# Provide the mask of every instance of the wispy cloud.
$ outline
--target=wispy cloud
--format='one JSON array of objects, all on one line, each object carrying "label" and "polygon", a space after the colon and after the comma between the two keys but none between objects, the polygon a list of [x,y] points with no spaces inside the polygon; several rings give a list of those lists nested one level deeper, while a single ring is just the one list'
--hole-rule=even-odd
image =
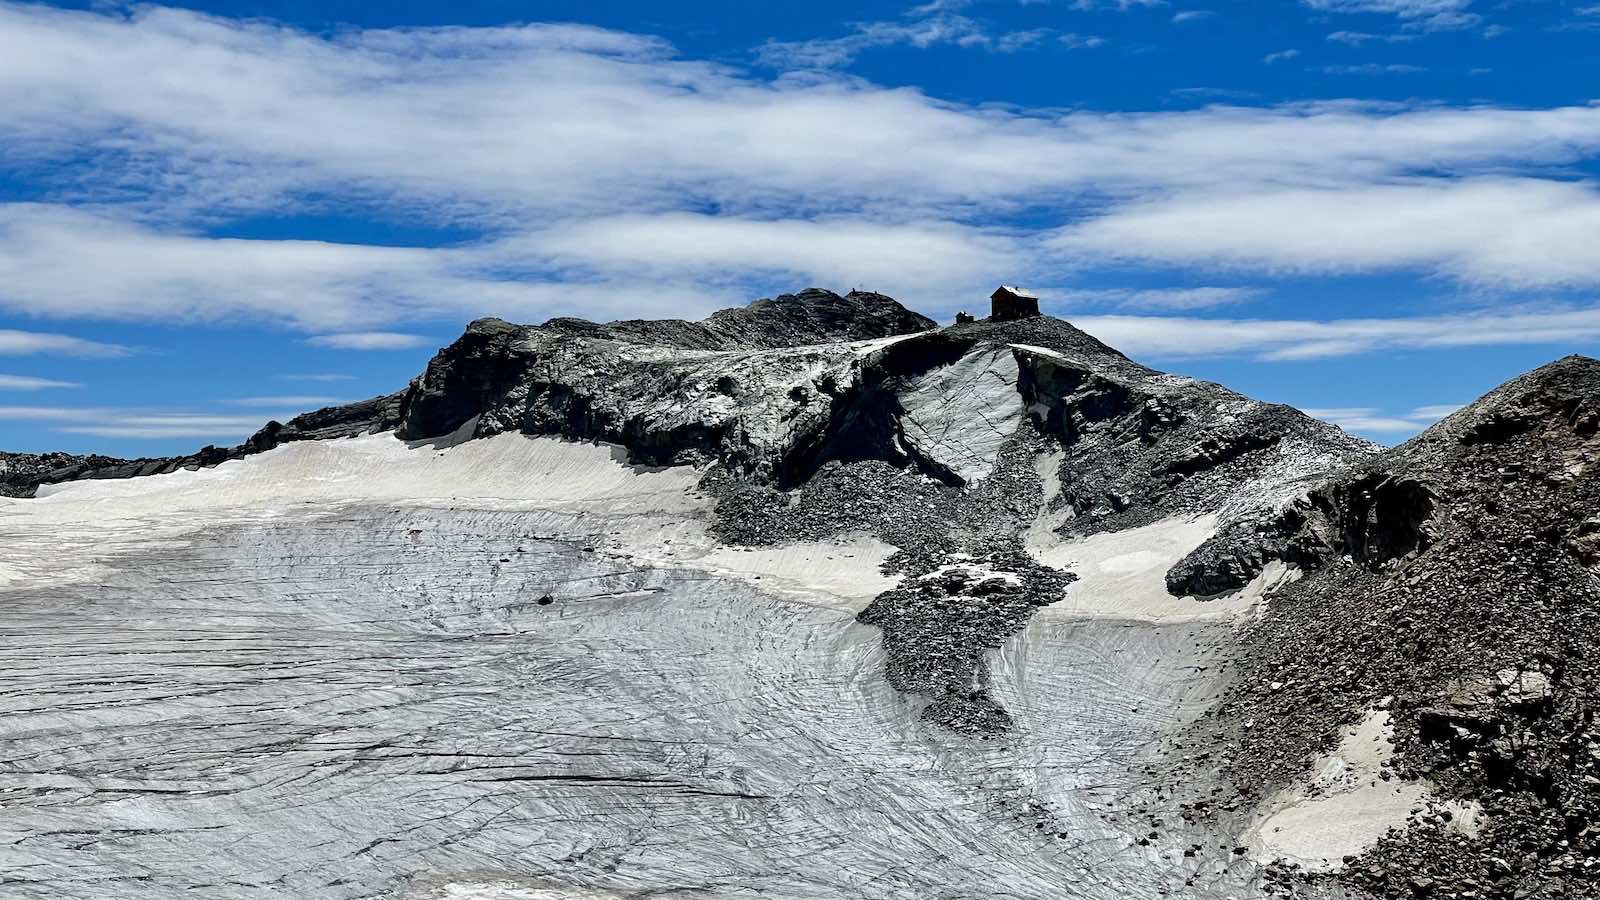
[{"label": "wispy cloud", "polygon": [[1358,47],[1370,42],[1399,43],[1417,40],[1417,35],[1409,33],[1378,34],[1345,30],[1339,30],[1326,35],[1329,41]]},{"label": "wispy cloud", "polygon": [[1109,306],[1130,311],[1181,311],[1207,309],[1247,302],[1265,293],[1258,287],[1196,287],[1145,289],[1100,289],[1094,290],[1044,289],[1040,291],[1046,303],[1064,307],[1068,310],[1080,306]]},{"label": "wispy cloud", "polygon": [[1157,7],[1166,5],[1167,0],[1072,0],[1072,8],[1085,11],[1101,9],[1108,9],[1123,12],[1142,7]]},{"label": "wispy cloud", "polygon": [[1248,354],[1267,361],[1287,361],[1345,356],[1387,350],[1576,342],[1600,340],[1600,307],[1573,306],[1557,308],[1404,318],[1371,318],[1322,320],[1225,319],[1166,316],[1091,315],[1071,317],[1072,323],[1131,355],[1169,359]]},{"label": "wispy cloud", "polygon": [[307,343],[324,348],[364,351],[393,350],[408,349],[427,345],[431,339],[419,335],[393,332],[356,332],[320,335],[307,339]]},{"label": "wispy cloud", "polygon": [[957,12],[971,5],[963,0],[936,0],[910,9],[902,19],[853,23],[851,32],[843,36],[795,41],[770,40],[757,48],[757,57],[762,64],[782,69],[833,68],[847,65],[863,52],[871,49],[899,45],[921,48],[943,45],[983,49],[995,52],[1013,52],[1038,44],[1050,35],[1048,28],[995,32],[979,21]]},{"label": "wispy cloud", "polygon": [[10,329],[0,329],[0,355],[22,355],[53,354],[84,357],[114,357],[125,356],[133,352],[130,348],[119,345],[97,342],[62,334],[33,332]]},{"label": "wispy cloud", "polygon": [[1306,6],[1319,11],[1334,13],[1369,13],[1393,15],[1400,19],[1406,27],[1421,30],[1450,30],[1474,27],[1482,22],[1482,16],[1467,11],[1474,0],[1301,0]]},{"label": "wispy cloud", "polygon": [[29,376],[0,374],[0,390],[9,391],[34,391],[50,389],[72,389],[81,387],[80,383]]},{"label": "wispy cloud", "polygon": [[343,373],[290,373],[276,376],[283,380],[305,382],[340,382],[357,380],[355,375]]},{"label": "wispy cloud", "polygon": [[1600,194],[1590,184],[1487,176],[1449,181],[1403,180],[1386,185],[1266,190],[1232,197],[1199,190],[1131,205],[1062,232],[1053,243],[1064,252],[1103,258],[1108,256],[1178,265],[1255,269],[1274,273],[1439,272],[1485,287],[1567,287],[1600,283],[1600,256],[1578,253],[1600,229]]},{"label": "wispy cloud", "polygon": [[1107,41],[1100,36],[1079,34],[1070,32],[1059,35],[1059,42],[1073,49],[1093,49],[1104,45]]},{"label": "wispy cloud", "polygon": [[1418,73],[1428,71],[1425,67],[1408,64],[1382,64],[1369,63],[1365,64],[1319,66],[1316,70],[1328,74],[1351,74],[1366,75],[1389,74],[1403,74]]},{"label": "wispy cloud", "polygon": [[1301,55],[1301,50],[1293,48],[1266,54],[1263,58],[1263,62],[1268,65],[1293,59]]},{"label": "wispy cloud", "polygon": [[1461,405],[1452,405],[1431,405],[1418,407],[1410,411],[1394,414],[1372,407],[1312,408],[1301,410],[1307,414],[1355,432],[1397,433],[1416,434],[1459,409]]},{"label": "wispy cloud", "polygon": [[[219,440],[240,440],[257,431],[267,420],[260,416],[236,416],[197,412],[177,412],[111,408],[0,405],[0,420],[42,423],[52,431],[109,438],[137,438],[141,439],[192,438]],[[277,418],[288,418],[281,413]]]},{"label": "wispy cloud", "polygon": [[1213,11],[1207,10],[1186,10],[1175,13],[1172,18],[1172,21],[1179,24],[1207,19],[1216,15]]},{"label": "wispy cloud", "polygon": [[236,398],[228,401],[235,405],[250,407],[262,407],[284,409],[306,409],[327,407],[342,402],[339,398],[313,395],[284,395],[282,396],[263,396]]}]

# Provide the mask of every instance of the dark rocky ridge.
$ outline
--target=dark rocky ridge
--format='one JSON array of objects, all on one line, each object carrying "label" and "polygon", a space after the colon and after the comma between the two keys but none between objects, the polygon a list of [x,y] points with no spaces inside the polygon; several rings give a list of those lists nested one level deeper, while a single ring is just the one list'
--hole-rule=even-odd
[{"label": "dark rocky ridge", "polygon": [[912,311],[887,296],[873,292],[853,291],[843,296],[817,287],[756,301],[748,306],[719,310],[702,322],[675,320],[628,320],[599,324],[572,318],[554,318],[539,328],[585,338],[614,340],[660,347],[706,350],[772,349],[813,344],[874,339],[930,329],[937,325],[932,319]]},{"label": "dark rocky ridge", "polygon": [[[786,489],[803,484],[826,463],[875,459],[912,467],[944,483],[961,484],[960,476],[918,452],[900,431],[901,392],[920,377],[969,355],[997,348],[1015,357],[1022,397],[1041,429],[1073,448],[1068,500],[1081,520],[1073,530],[1110,530],[1170,514],[1180,502],[1193,506],[1256,473],[1248,467],[1274,454],[1257,453],[1287,439],[1296,451],[1339,459],[1375,449],[1289,407],[1261,404],[1215,385],[1148,370],[1062,320],[1043,317],[1003,322],[982,321],[913,335],[875,349],[812,342],[813,333],[765,321],[784,308],[808,309],[819,291],[748,308],[714,315],[706,328],[681,322],[592,324],[561,320],[530,328],[492,319],[475,321],[460,340],[440,351],[408,391],[401,412],[400,436],[414,440],[449,433],[471,422],[474,437],[509,431],[608,441],[626,446],[636,461],[654,465],[718,461],[747,476]],[[831,312],[823,321],[826,332],[864,341],[924,331],[932,322],[920,316],[884,312],[882,295],[852,294],[847,300],[866,304],[867,318],[848,328]],[[706,332],[724,332],[739,322],[737,347]]]},{"label": "dark rocky ridge", "polygon": [[128,460],[100,455],[84,455],[55,452],[40,454],[0,452],[0,496],[17,497],[31,497],[39,484],[73,479],[72,473],[113,469],[131,465]]},{"label": "dark rocky ridge", "polygon": [[853,292],[845,297],[815,288],[800,293],[755,301],[747,307],[719,311],[702,323],[675,321],[626,321],[601,324],[559,318],[529,329],[491,318],[473,322],[463,337],[440,355],[451,359],[451,374],[443,375],[447,395],[437,398],[415,383],[410,390],[302,414],[286,423],[270,422],[244,443],[228,448],[209,446],[186,456],[127,460],[94,455],[0,453],[0,495],[31,497],[39,485],[77,480],[137,477],[217,465],[294,441],[333,439],[400,428],[405,433],[429,438],[454,430],[496,389],[505,390],[504,377],[515,374],[520,352],[509,338],[530,330],[574,344],[600,341],[694,350],[767,349],[884,337],[932,328],[936,323],[878,293]]}]

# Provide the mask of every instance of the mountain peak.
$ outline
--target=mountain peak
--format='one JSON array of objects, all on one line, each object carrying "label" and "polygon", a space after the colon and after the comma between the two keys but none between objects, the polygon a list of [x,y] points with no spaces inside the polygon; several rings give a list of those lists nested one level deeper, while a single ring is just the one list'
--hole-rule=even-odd
[{"label": "mountain peak", "polygon": [[756,300],[745,306],[719,310],[700,322],[673,319],[657,320],[625,320],[601,323],[570,317],[553,318],[537,328],[578,337],[687,349],[724,350],[782,347],[876,339],[926,330],[936,326],[936,321],[912,311],[884,294],[855,291],[843,296],[825,289],[809,288],[797,293]]}]

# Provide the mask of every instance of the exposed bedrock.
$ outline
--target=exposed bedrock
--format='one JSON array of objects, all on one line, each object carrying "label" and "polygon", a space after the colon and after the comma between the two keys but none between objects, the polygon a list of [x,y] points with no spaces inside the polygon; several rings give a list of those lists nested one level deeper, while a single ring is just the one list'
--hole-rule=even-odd
[{"label": "exposed bedrock", "polygon": [[[1497,448],[1527,438],[1563,446],[1562,468],[1580,471],[1590,463],[1582,446],[1600,429],[1600,401],[1585,380],[1594,361],[1571,356],[1506,384],[1402,447],[1314,488],[1275,511],[1225,528],[1170,571],[1167,583],[1174,593],[1207,594],[1236,589],[1254,578],[1274,558],[1309,569],[1343,555],[1374,571],[1390,568],[1426,549],[1446,525],[1450,503],[1440,495],[1459,492],[1451,478],[1461,456],[1493,454]],[[1573,525],[1575,547],[1586,545],[1581,523]],[[1525,462],[1512,458],[1504,463],[1515,470]]]},{"label": "exposed bedrock", "polygon": [[449,433],[474,420],[476,436],[512,431],[611,441],[627,447],[636,462],[659,465],[719,461],[738,472],[764,480],[787,481],[785,466],[811,463],[829,428],[852,420],[836,408],[841,398],[863,404],[855,418],[870,417],[871,390],[863,384],[863,361],[881,341],[934,325],[882,295],[855,293],[843,298],[823,291],[810,291],[717,314],[704,323],[630,322],[599,325],[560,319],[542,326],[518,326],[492,319],[474,321],[462,338],[439,353],[406,394],[400,436],[421,439]]},{"label": "exposed bedrock", "polygon": [[1286,406],[1258,402],[1211,383],[1153,371],[1128,362],[1055,351],[1041,346],[1019,345],[1016,350],[1019,367],[1018,387],[1030,418],[1061,445],[1060,492],[1055,502],[1066,516],[1061,531],[1084,534],[1141,526],[1177,514],[1219,513],[1225,523],[1266,514],[1310,486],[1323,472],[1370,455],[1377,448]]},{"label": "exposed bedrock", "polygon": [[1340,556],[1375,571],[1386,569],[1428,547],[1437,531],[1437,496],[1426,483],[1379,469],[1324,485],[1288,503],[1274,513],[1252,516],[1229,524],[1172,568],[1167,575],[1168,590],[1175,594],[1205,596],[1239,589],[1259,575],[1269,562],[1276,560],[1304,569],[1315,569]]}]

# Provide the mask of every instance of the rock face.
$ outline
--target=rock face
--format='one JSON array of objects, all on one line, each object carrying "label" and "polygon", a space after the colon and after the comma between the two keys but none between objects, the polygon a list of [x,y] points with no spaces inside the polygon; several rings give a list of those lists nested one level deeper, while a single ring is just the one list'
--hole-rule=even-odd
[{"label": "rock face", "polygon": [[[881,295],[810,290],[689,322],[476,321],[402,393],[270,424],[243,446],[164,461],[9,458],[3,482],[40,497],[10,502],[1,523],[0,780],[11,840],[0,842],[0,872],[26,896],[426,898],[679,896],[1241,898],[1276,891],[1312,896],[1580,896],[1596,866],[1592,697],[1599,525],[1594,484],[1596,363],[1570,358],[1509,385],[1407,445],[1387,452],[1296,411],[1140,365],[1063,321],[1041,316],[940,327]],[[1458,826],[1469,810],[1487,815],[1476,833]]]}]

